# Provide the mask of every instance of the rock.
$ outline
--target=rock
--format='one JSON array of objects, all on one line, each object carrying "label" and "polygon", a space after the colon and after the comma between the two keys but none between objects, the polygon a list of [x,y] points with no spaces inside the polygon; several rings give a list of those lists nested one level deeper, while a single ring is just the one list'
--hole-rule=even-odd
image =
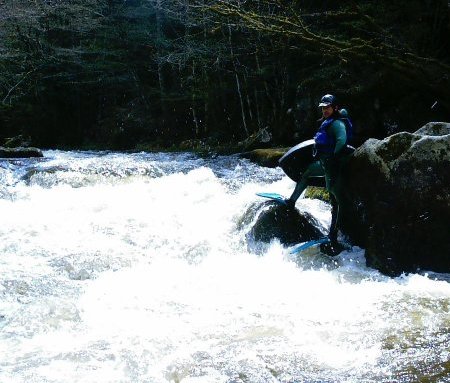
[{"label": "rock", "polygon": [[[261,212],[259,204],[253,212],[248,212],[247,217],[254,222],[247,237],[255,241],[262,242],[269,242],[275,238],[285,245],[291,245],[321,237],[325,235],[317,228],[321,226],[312,216],[305,212],[300,212],[299,210],[282,205],[276,202],[269,201],[264,202],[265,208]],[[255,220],[256,213],[258,215]]]},{"label": "rock", "polygon": [[269,147],[272,140],[272,136],[269,131],[267,127],[266,128],[262,128],[257,131],[244,140],[238,143],[238,146],[243,150],[247,151],[252,150],[258,148],[265,148]]},{"label": "rock", "polygon": [[[317,199],[325,202],[329,204],[331,204],[330,194],[329,193],[325,187],[324,183],[325,185],[324,177],[320,177],[322,179],[324,184],[320,186],[321,187],[309,185],[306,189],[305,191],[304,198]],[[319,177],[313,177],[315,178],[312,180],[317,180]]]},{"label": "rock", "polygon": [[8,138],[6,138],[4,144],[1,146],[8,148],[25,147],[29,147],[31,143],[31,137],[20,134],[20,135]]},{"label": "rock", "polygon": [[403,272],[413,272],[419,269],[440,272],[450,272],[450,245],[449,234],[450,210],[450,123],[429,123],[414,133],[400,132],[382,140],[370,139],[357,149],[348,163],[343,176],[343,202],[341,208],[341,226],[352,242],[365,248],[367,264],[389,275],[397,275]]},{"label": "rock", "polygon": [[243,158],[249,159],[251,161],[261,166],[269,167],[273,168],[278,166],[278,161],[284,154],[289,149],[280,148],[278,149],[255,149],[251,151],[242,153],[239,155]]},{"label": "rock", "polygon": [[43,157],[43,154],[41,150],[37,148],[29,147],[24,147],[10,148],[0,147],[0,158],[24,158]]},{"label": "rock", "polygon": [[449,123],[441,122],[430,122],[425,125],[421,128],[415,132],[415,134],[433,136],[444,136],[449,134]]}]

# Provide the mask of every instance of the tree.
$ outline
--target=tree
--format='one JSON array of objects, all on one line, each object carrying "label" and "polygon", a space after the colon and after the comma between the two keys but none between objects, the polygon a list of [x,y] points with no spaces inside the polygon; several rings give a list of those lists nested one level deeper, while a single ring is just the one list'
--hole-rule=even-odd
[{"label": "tree", "polygon": [[[132,21],[139,20],[145,26],[146,9],[138,2],[127,8],[122,1],[83,0],[63,1],[56,2],[38,1],[32,3],[25,1],[9,2],[2,5],[1,29],[4,37],[0,59],[0,64],[4,69],[0,81],[3,109],[2,115],[9,131],[19,133],[25,130],[33,136],[36,144],[46,146],[78,146],[91,140],[114,144],[111,140],[119,139],[130,114],[125,111],[128,104],[137,102],[140,96],[136,56],[152,49]],[[112,111],[115,117],[112,121],[109,117]]]},{"label": "tree", "polygon": [[191,139],[208,145],[235,144],[261,132],[270,133],[274,143],[286,145],[311,136],[315,128],[317,99],[324,93],[335,91],[344,105],[349,105],[357,128],[356,135],[361,141],[369,136],[383,136],[398,130],[415,130],[422,122],[447,118],[449,111],[448,77],[449,61],[449,35],[448,6],[445,1],[411,0],[377,1],[373,0],[332,2],[312,0],[294,1],[275,0],[239,1],[199,0],[87,0],[33,1],[0,2],[0,138],[24,133],[32,135],[34,144],[45,147],[100,147],[129,149],[148,144],[167,146]]},{"label": "tree", "polygon": [[[315,75],[309,75],[302,85],[308,88],[319,88],[321,82],[326,84],[349,100],[355,100],[372,92],[378,95],[371,100],[372,105],[377,105],[376,98],[387,98],[382,89],[395,78],[397,88],[399,84],[403,89],[393,89],[392,95],[398,99],[405,98],[416,108],[421,98],[424,105],[420,105],[421,112],[428,117],[431,113],[425,111],[433,105],[439,105],[442,115],[450,113],[449,75],[449,28],[448,5],[446,1],[361,1],[345,1],[334,4],[331,10],[328,2],[288,1],[265,1],[249,2],[212,0],[207,6],[208,10],[224,18],[223,24],[229,24],[232,19],[237,29],[245,28],[262,35],[283,39],[290,49],[297,51],[305,62],[316,62]],[[374,108],[364,103],[363,110],[378,113]],[[409,128],[416,129],[417,125]]]}]

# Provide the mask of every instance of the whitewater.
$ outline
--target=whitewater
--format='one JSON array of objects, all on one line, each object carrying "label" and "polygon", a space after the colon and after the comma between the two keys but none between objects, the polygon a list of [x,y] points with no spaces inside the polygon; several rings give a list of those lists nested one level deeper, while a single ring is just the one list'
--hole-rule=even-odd
[{"label": "whitewater", "polygon": [[[45,151],[43,159],[0,160],[0,383],[54,383],[59,382],[116,383],[213,383],[450,382],[450,275],[424,271],[392,278],[366,266],[363,249],[355,247],[332,259],[313,249],[295,256],[276,239],[268,243],[254,243],[249,234],[257,218],[267,207],[267,202],[256,196],[255,192],[275,192],[288,196],[295,184],[278,168],[271,169],[258,166],[236,156],[201,157],[185,153],[134,153]],[[322,201],[303,198],[295,206],[314,215],[325,233],[330,220],[330,207]]]}]

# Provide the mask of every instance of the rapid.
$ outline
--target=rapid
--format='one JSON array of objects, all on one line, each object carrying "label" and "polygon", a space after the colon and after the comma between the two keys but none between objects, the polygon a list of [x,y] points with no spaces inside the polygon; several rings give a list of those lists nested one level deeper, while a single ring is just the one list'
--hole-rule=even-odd
[{"label": "rapid", "polygon": [[[213,383],[450,382],[450,275],[423,272],[394,278],[385,276],[365,265],[364,250],[354,247],[335,258],[327,257],[314,250],[295,256],[275,238],[270,244],[256,244],[247,236],[258,213],[268,205],[254,193],[264,191],[289,195],[295,185],[278,169],[263,168],[234,156],[204,158],[184,153],[138,153],[46,151],[43,159],[0,160],[0,383],[54,383],[59,382],[116,383]],[[325,231],[331,217],[328,205],[317,200],[301,199],[296,206],[315,215]]]}]

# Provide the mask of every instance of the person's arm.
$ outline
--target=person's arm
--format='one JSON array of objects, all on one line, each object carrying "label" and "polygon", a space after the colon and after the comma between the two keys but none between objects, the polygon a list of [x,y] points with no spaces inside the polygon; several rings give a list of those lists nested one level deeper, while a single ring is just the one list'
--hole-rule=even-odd
[{"label": "person's arm", "polygon": [[332,123],[331,127],[331,131],[335,138],[335,143],[336,141],[334,152],[335,155],[339,153],[344,147],[346,144],[347,138],[345,125],[342,121],[338,120],[336,120]]}]

